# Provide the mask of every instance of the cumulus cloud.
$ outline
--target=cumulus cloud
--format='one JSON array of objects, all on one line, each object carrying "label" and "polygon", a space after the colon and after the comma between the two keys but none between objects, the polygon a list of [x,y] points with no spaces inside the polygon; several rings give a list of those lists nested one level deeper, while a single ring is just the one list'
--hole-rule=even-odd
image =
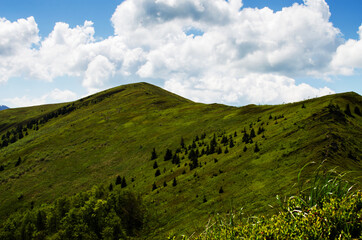
[{"label": "cumulus cloud", "polygon": [[349,75],[353,74],[353,69],[356,68],[362,68],[362,25],[361,25],[358,32],[359,36],[359,40],[350,39],[345,43],[339,46],[333,59],[332,62],[333,69],[339,70],[341,74],[344,74]]},{"label": "cumulus cloud", "polygon": [[71,101],[75,100],[77,96],[75,93],[69,90],[60,90],[56,88],[50,92],[42,96],[37,98],[33,98],[28,96],[9,98],[3,100],[12,107],[18,107],[33,106],[40,105],[48,103],[55,103]]},{"label": "cumulus cloud", "polygon": [[[206,102],[220,102],[236,104],[242,102],[275,103],[295,101],[310,97],[325,95],[334,91],[327,88],[316,88],[303,83],[297,84],[294,79],[300,77],[323,77],[333,74],[348,74],[355,68],[361,68],[361,57],[356,53],[361,52],[361,39],[344,41],[340,32],[329,20],[331,15],[326,0],[305,0],[303,4],[294,4],[279,11],[275,12],[268,8],[243,8],[242,0],[183,0],[125,0],[116,9],[111,19],[114,29],[114,35],[104,40],[95,40],[93,22],[85,21],[83,25],[72,28],[66,23],[57,23],[47,38],[40,40],[37,26],[33,18],[21,19],[16,22],[10,22],[2,18],[0,22],[0,34],[5,40],[0,40],[0,83],[18,75],[49,81],[61,76],[74,76],[82,78],[82,85],[91,93],[105,87],[110,78],[114,76],[132,78],[140,80],[156,79],[164,83],[164,88],[195,100]],[[23,37],[16,41],[16,34],[6,34],[6,31],[18,31]]]},{"label": "cumulus cloud", "polygon": [[89,64],[87,69],[85,73],[85,76],[83,82],[83,86],[93,93],[100,89],[99,88],[103,86],[105,81],[109,79],[113,74],[114,76],[115,68],[115,67],[106,57],[102,56],[98,56],[92,60]]}]

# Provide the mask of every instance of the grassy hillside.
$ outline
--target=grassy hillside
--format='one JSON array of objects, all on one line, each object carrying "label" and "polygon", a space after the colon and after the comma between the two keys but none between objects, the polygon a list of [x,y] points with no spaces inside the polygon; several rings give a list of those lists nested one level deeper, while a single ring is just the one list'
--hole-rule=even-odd
[{"label": "grassy hillside", "polygon": [[[362,175],[361,153],[362,139],[362,118],[359,113],[362,108],[362,97],[355,93],[337,94],[296,103],[272,106],[262,106],[250,105],[239,108],[216,104],[202,104],[193,102],[146,83],[139,83],[114,88],[71,103],[3,110],[0,114],[0,219],[5,219],[10,213],[53,201],[60,196],[69,195],[88,190],[94,185],[114,185],[118,175],[125,178],[128,186],[124,189],[142,194],[147,206],[154,215],[150,227],[154,237],[172,230],[187,234],[203,228],[205,222],[212,213],[229,211],[231,207],[244,207],[246,213],[254,214],[273,211],[267,204],[275,204],[275,194],[292,194],[290,186],[295,183],[298,171],[308,162],[315,161],[317,166],[323,160],[326,168],[336,168],[341,171],[351,171],[346,177],[359,183]],[[316,167],[312,164],[302,172],[306,178]],[[171,160],[164,160],[167,148],[172,151]],[[158,158],[151,160],[153,148]],[[155,176],[157,169],[161,175]],[[177,185],[172,186],[175,178]],[[181,146],[182,138],[185,146]]]}]

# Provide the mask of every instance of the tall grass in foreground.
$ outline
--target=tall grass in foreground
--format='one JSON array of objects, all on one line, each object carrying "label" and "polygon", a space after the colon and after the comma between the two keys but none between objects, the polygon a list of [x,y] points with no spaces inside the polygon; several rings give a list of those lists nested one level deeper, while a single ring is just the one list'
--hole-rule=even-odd
[{"label": "tall grass in foreground", "polygon": [[[302,182],[301,175],[304,168],[312,163],[303,166],[298,175],[298,194],[283,200],[277,195],[277,200],[280,206],[280,210],[279,214],[269,217],[244,217],[242,211],[238,212],[234,212],[227,215],[218,215],[209,221],[204,232],[196,237],[192,236],[187,239],[362,239],[362,192],[358,190],[351,192],[353,186],[350,182],[343,180],[344,174],[339,174],[334,170],[327,171],[323,170],[323,165],[320,165],[316,170],[313,177]],[[176,237],[172,237],[169,239],[176,239]]]}]

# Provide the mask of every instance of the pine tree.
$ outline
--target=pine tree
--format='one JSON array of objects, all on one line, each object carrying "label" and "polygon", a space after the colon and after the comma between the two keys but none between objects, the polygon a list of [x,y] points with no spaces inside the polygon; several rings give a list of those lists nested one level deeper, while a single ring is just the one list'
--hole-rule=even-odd
[{"label": "pine tree", "polygon": [[19,157],[15,165],[15,167],[19,166],[22,160],[21,161],[21,157]]},{"label": "pine tree", "polygon": [[234,146],[234,142],[231,138],[229,146],[231,148],[235,147]]},{"label": "pine tree", "polygon": [[302,107],[303,109],[306,108],[303,102]]},{"label": "pine tree", "polygon": [[158,165],[156,160],[153,165],[153,169],[154,169],[158,168]]},{"label": "pine tree", "polygon": [[244,145],[243,151],[246,152],[247,151],[247,147],[245,146]]},{"label": "pine tree", "polygon": [[115,185],[118,185],[122,183],[122,178],[118,175],[116,179]]},{"label": "pine tree", "polygon": [[113,187],[112,183],[111,183],[108,188],[110,190],[108,191],[113,191]]},{"label": "pine tree", "polygon": [[346,115],[351,116],[352,116],[350,109],[349,103],[348,105],[347,103],[346,108],[344,112]]},{"label": "pine tree", "polygon": [[0,171],[4,171],[4,166],[2,164],[0,167]]},{"label": "pine tree", "polygon": [[224,151],[225,154],[229,153],[229,151],[227,147],[226,147]]},{"label": "pine tree", "polygon": [[156,190],[157,188],[156,184],[154,182],[152,186],[152,191]]},{"label": "pine tree", "polygon": [[180,144],[183,149],[185,148],[185,145],[183,137],[181,137],[181,141]]},{"label": "pine tree", "polygon": [[269,120],[273,119],[272,115],[270,113]]},{"label": "pine tree", "polygon": [[219,191],[220,195],[222,193],[224,193],[224,191],[222,187],[220,187]]},{"label": "pine tree", "polygon": [[155,173],[155,177],[159,176],[160,174],[161,176],[161,173],[159,169],[157,169]]},{"label": "pine tree", "polygon": [[203,203],[206,203],[207,201],[206,196],[204,194]]},{"label": "pine tree", "polygon": [[177,184],[176,178],[174,178],[172,185],[175,187]]},{"label": "pine tree", "polygon": [[361,116],[361,113],[359,108],[358,107],[357,105],[354,109],[354,113],[360,116]]},{"label": "pine tree", "polygon": [[166,181],[164,181],[163,186],[166,187],[167,185]]},{"label": "pine tree", "polygon": [[256,141],[254,151],[255,153],[260,151],[259,147],[258,146]]},{"label": "pine tree", "polygon": [[164,158],[165,161],[170,160],[171,160],[173,155],[172,154],[172,150],[171,150],[167,148]]},{"label": "pine tree", "polygon": [[153,150],[151,154],[151,160],[153,160],[157,159],[158,156],[157,155],[155,148],[153,148]]},{"label": "pine tree", "polygon": [[250,138],[252,138],[256,137],[254,129],[252,127],[250,134]]},{"label": "pine tree", "polygon": [[122,180],[121,184],[121,188],[125,188],[127,185],[125,177],[123,177]]}]

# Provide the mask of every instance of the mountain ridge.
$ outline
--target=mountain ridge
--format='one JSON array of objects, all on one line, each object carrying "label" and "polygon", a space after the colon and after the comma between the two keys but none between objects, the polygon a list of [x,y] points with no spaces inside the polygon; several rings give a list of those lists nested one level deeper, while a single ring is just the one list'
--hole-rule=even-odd
[{"label": "mountain ridge", "polygon": [[[25,108],[12,109],[0,113],[0,137],[10,135],[0,141],[1,146],[9,138],[9,145],[0,147],[0,164],[5,169],[0,172],[0,219],[17,210],[26,209],[32,201],[36,204],[50,202],[60,196],[73,194],[89,189],[92,185],[114,183],[118,175],[126,177],[128,190],[141,193],[150,208],[163,212],[159,217],[160,225],[165,224],[164,231],[158,227],[154,234],[175,229],[186,232],[191,226],[200,227],[200,219],[206,220],[207,216],[218,211],[228,211],[230,198],[249,213],[269,211],[267,205],[273,203],[274,195],[281,192],[287,194],[289,188],[295,181],[296,175],[300,168],[310,161],[325,162],[326,167],[336,167],[342,170],[354,171],[350,178],[361,178],[361,136],[362,129],[361,116],[356,113],[362,103],[361,96],[353,92],[326,96],[301,102],[278,105],[250,105],[242,107],[235,107],[218,104],[208,104],[196,103],[146,83],[139,83],[116,87],[73,102]],[[168,148],[180,158],[180,164],[174,164],[171,160],[163,161]],[[190,152],[198,150],[198,165],[194,166]],[[214,138],[216,143],[215,152],[206,152]],[[245,132],[249,135],[255,130],[255,137],[244,140]],[[151,161],[151,152],[154,147],[158,157]],[[159,175],[155,176],[154,161],[158,162]],[[177,186],[172,187],[172,180],[177,178]],[[186,148],[180,146],[181,139],[185,142]],[[219,195],[220,186],[225,191]],[[306,168],[307,174],[313,168]],[[153,191],[153,183],[158,189]],[[351,110],[348,115],[347,104]]]}]

